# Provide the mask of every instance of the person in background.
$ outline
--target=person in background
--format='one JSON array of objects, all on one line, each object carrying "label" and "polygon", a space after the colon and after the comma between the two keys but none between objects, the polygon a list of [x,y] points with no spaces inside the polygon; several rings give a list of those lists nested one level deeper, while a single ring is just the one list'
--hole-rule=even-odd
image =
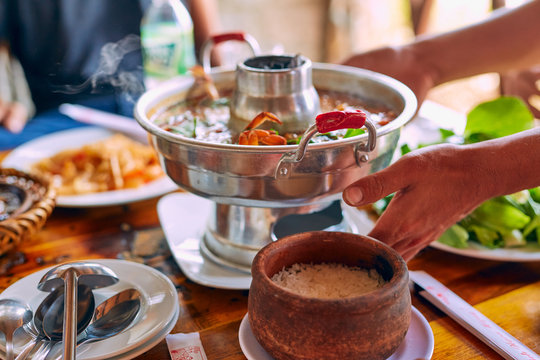
[{"label": "person in background", "polygon": [[[347,187],[343,194],[344,201],[351,206],[363,206],[374,202],[390,194],[396,194],[369,234],[393,247],[407,260],[440,236],[444,231],[468,214],[487,199],[540,185],[540,128],[536,128],[510,136],[469,145],[442,144],[420,149],[407,154],[385,169],[362,178]],[[401,46],[380,48],[350,57],[343,64],[369,69],[389,75],[403,82],[413,90],[421,104],[432,87],[450,81],[483,73],[517,71],[530,68],[540,64],[540,50],[538,34],[540,34],[540,0],[533,0],[511,10],[496,10],[488,20],[464,28],[434,36],[421,37],[411,43]]]},{"label": "person in background", "polygon": [[[38,136],[74,127],[85,126],[58,112],[58,106],[65,102],[79,104],[131,117],[136,99],[144,92],[142,58],[140,42],[140,25],[145,9],[150,4],[150,0],[49,0],[0,0],[0,41],[9,49],[12,60],[22,65],[35,110],[23,101],[14,101],[0,94],[0,150],[10,149]],[[214,0],[186,0],[186,6],[190,11],[194,25],[195,46],[197,50],[209,35],[217,30],[217,8]],[[0,85],[6,85],[7,79],[0,78]]]}]

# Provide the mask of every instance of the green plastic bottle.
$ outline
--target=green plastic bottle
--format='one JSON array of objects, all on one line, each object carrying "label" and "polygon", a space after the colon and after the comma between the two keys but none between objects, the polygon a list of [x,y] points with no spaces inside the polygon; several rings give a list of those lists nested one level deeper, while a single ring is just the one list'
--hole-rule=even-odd
[{"label": "green plastic bottle", "polygon": [[141,41],[143,53],[143,61],[146,85],[150,88],[161,82],[172,78],[176,76],[186,74],[190,68],[196,64],[193,31],[193,23],[189,13],[180,0],[153,0],[142,19],[141,26]]}]

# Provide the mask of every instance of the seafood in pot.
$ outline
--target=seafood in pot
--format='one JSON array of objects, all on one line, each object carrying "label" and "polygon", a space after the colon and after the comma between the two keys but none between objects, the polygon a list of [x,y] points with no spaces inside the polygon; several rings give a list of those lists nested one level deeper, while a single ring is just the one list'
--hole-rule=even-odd
[{"label": "seafood in pot", "polygon": [[[150,120],[167,131],[189,138],[215,143],[249,145],[294,145],[298,144],[304,132],[288,132],[280,133],[278,129],[282,122],[277,116],[270,112],[263,111],[253,118],[251,122],[241,132],[236,133],[229,128],[230,111],[229,106],[232,92],[232,88],[218,89],[212,82],[210,77],[200,68],[193,68],[192,72],[194,76],[194,83],[190,88],[184,101],[175,104],[158,110]],[[397,113],[382,105],[368,104],[358,97],[347,93],[322,89],[318,89],[322,112],[341,111],[353,112],[359,110],[365,113],[370,120],[378,127],[386,125],[397,117]],[[315,143],[324,142],[360,135],[364,133],[364,129],[341,129],[318,134],[310,140]]]},{"label": "seafood in pot", "polygon": [[287,141],[285,137],[278,135],[276,131],[257,129],[257,127],[266,121],[271,121],[279,124],[283,124],[277,117],[277,116],[269,112],[261,112],[248,124],[243,132],[239,134],[238,143],[240,145],[286,145]]}]

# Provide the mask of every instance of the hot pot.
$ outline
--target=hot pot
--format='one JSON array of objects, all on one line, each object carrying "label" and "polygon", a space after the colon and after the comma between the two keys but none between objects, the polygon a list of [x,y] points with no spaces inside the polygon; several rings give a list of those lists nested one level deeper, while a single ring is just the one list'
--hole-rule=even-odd
[{"label": "hot pot", "polygon": [[[136,105],[135,116],[140,125],[149,132],[152,145],[156,148],[167,175],[185,190],[222,204],[256,207],[295,207],[329,202],[338,198],[346,185],[366,174],[382,169],[389,164],[398,141],[401,127],[411,119],[416,110],[416,99],[413,93],[401,83],[384,75],[361,69],[339,65],[315,63],[313,67],[313,85],[317,88],[353,93],[369,102],[383,103],[400,114],[397,118],[377,131],[376,145],[372,151],[362,151],[368,142],[368,134],[321,144],[310,144],[303,160],[294,166],[292,174],[284,178],[274,176],[281,156],[296,150],[294,145],[248,147],[239,145],[202,142],[169,132],[152,123],[148,118],[159,108],[183,99],[194,79],[184,78],[143,94]],[[211,75],[218,89],[232,89],[235,83],[235,70],[216,70]]]},{"label": "hot pot", "polygon": [[[393,121],[377,129],[369,126],[367,134],[323,143],[269,146],[257,146],[213,143],[187,138],[165,130],[149,120],[162,108],[183,100],[195,79],[188,77],[177,79],[144,93],[136,103],[135,118],[148,133],[151,144],[156,150],[163,168],[167,175],[184,190],[211,200],[215,203],[215,211],[211,216],[202,246],[206,254],[224,263],[248,271],[256,252],[273,239],[272,228],[279,219],[289,214],[303,214],[318,211],[327,207],[340,197],[344,188],[361,177],[384,168],[389,164],[396,148],[401,129],[416,113],[417,101],[411,90],[399,81],[381,74],[357,68],[334,64],[312,63],[303,57],[296,67],[276,70],[250,67],[258,57],[254,57],[239,64],[236,70],[216,68],[209,74],[219,90],[233,90],[231,118],[242,117],[238,113],[253,111],[272,111],[283,117],[299,118],[298,109],[305,110],[311,119],[318,110],[305,105],[304,100],[313,101],[311,88],[349,93],[368,103],[385,105],[399,115]],[[298,100],[298,94],[292,94],[285,101],[280,98],[288,90],[304,93],[302,100]],[[289,59],[294,64],[298,56],[279,56],[280,59]],[[254,93],[238,94],[240,90]]]}]

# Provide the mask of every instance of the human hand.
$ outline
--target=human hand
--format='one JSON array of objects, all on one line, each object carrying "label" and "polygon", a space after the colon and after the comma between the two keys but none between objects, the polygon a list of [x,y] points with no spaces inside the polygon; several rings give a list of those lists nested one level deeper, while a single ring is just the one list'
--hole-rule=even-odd
[{"label": "human hand", "polygon": [[0,125],[5,127],[9,131],[13,133],[18,133],[22,131],[27,122],[29,115],[28,111],[25,106],[20,103],[16,102],[8,102],[0,100]]},{"label": "human hand", "polygon": [[384,47],[353,55],[342,63],[345,65],[353,66],[366,69],[385,74],[402,82],[410,88],[416,95],[420,106],[425,98],[427,93],[434,85],[433,73],[427,66],[423,66],[423,64],[414,51],[406,47]]},{"label": "human hand", "polygon": [[406,261],[410,260],[416,253],[441,236],[444,231],[471,212],[500,189],[495,189],[496,181],[481,181],[494,178],[489,169],[483,169],[474,159],[478,156],[466,146],[447,144],[442,144],[424,148],[410,152],[388,167],[376,173],[364,177],[347,187],[343,194],[344,201],[351,206],[360,206],[372,203],[390,194],[395,193],[393,198],[368,235],[388,244],[401,254]]}]

